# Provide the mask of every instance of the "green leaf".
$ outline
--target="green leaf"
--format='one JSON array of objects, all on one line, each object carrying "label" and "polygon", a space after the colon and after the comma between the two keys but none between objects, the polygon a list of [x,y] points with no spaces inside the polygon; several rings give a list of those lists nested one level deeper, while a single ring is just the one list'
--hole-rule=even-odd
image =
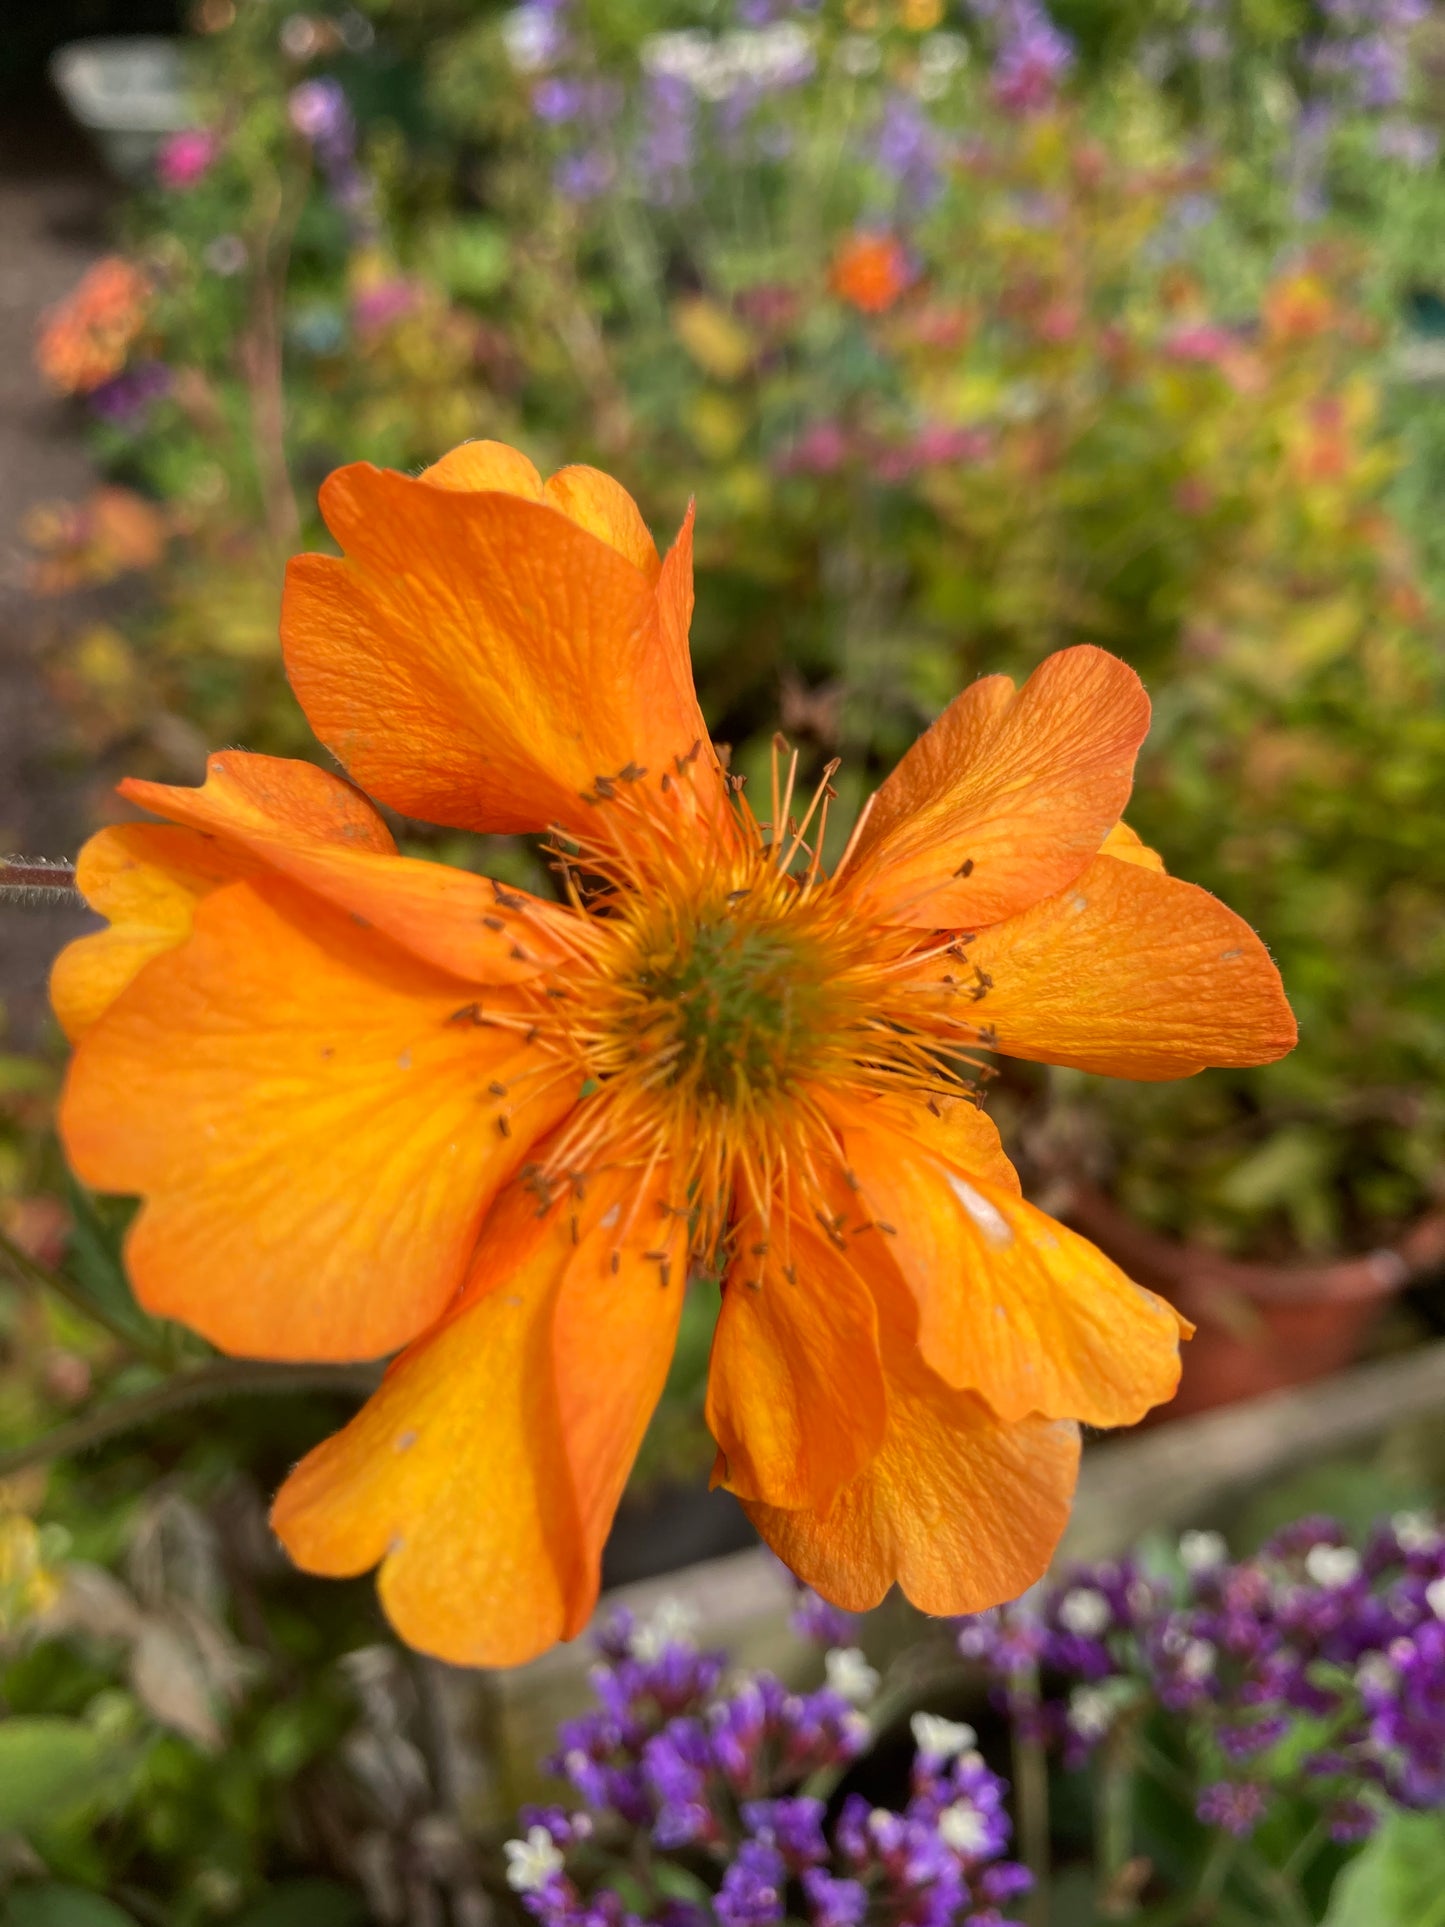
[{"label": "green leaf", "polygon": [[104,1743],[91,1727],[79,1721],[53,1716],[11,1717],[0,1722],[0,1829],[23,1829],[53,1817],[57,1809],[77,1804],[93,1792],[110,1758]]},{"label": "green leaf", "polygon": [[0,1920],[4,1927],[137,1927],[133,1917],[103,1897],[87,1890],[62,1883],[47,1882],[40,1885],[19,1887],[9,1896]]},{"label": "green leaf", "polygon": [[1323,1927],[1445,1927],[1445,1826],[1438,1815],[1396,1814],[1391,1816],[1353,1862],[1343,1870],[1334,1888]]},{"label": "green leaf", "polygon": [[362,1897],[357,1891],[325,1880],[301,1880],[278,1885],[264,1898],[235,1918],[232,1927],[365,1927],[370,1917]]},{"label": "green leaf", "polygon": [[108,1206],[109,1218],[94,1196],[72,1178],[67,1178],[67,1199],[72,1215],[72,1234],[67,1259],[67,1276],[83,1295],[93,1301],[111,1324],[133,1335],[139,1345],[153,1350],[164,1341],[165,1324],[148,1316],[133,1297],[119,1253],[124,1226],[113,1206]]}]

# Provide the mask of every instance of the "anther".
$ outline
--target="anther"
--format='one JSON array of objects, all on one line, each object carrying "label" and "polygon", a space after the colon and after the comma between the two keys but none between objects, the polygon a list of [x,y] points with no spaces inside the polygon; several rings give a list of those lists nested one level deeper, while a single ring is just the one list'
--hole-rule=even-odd
[{"label": "anther", "polygon": [[500,1134],[505,1138],[510,1138],[512,1134],[510,1122],[505,1114],[500,1114],[496,1120]]},{"label": "anther", "polygon": [[966,858],[953,874],[955,879],[968,877],[974,872],[975,864],[973,858]]},{"label": "anther", "polygon": [[630,783],[640,780],[647,774],[646,768],[630,761],[625,767],[618,772],[618,780]]},{"label": "anther", "polygon": [[502,919],[489,915],[482,918],[483,925],[492,931],[502,931],[507,927]]},{"label": "anther", "polygon": [[499,1097],[507,1095],[507,1086],[500,1081],[494,1080],[489,1083],[487,1088],[492,1095]]},{"label": "anther", "polygon": [[581,1240],[579,1219],[576,1214],[572,1214],[569,1221],[570,1227],[571,1242],[575,1246],[579,1245]]},{"label": "anther", "polygon": [[452,1013],[445,1021],[448,1025],[469,1023],[478,1026],[483,1022],[481,1007],[478,1003],[473,1002]]},{"label": "anther", "polygon": [[510,953],[511,960],[523,962],[530,961],[527,954],[521,946],[514,943],[511,948]]},{"label": "anther", "polygon": [[612,1275],[616,1276],[620,1270],[621,1255],[619,1250],[615,1249],[610,1254],[609,1267]]}]

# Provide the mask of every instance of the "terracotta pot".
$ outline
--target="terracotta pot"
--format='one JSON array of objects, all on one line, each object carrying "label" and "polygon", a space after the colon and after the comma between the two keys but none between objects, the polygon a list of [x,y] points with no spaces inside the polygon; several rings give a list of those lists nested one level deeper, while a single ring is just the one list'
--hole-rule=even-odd
[{"label": "terracotta pot", "polygon": [[1343,1368],[1357,1356],[1383,1304],[1419,1274],[1445,1263],[1445,1211],[1428,1213],[1391,1247],[1326,1263],[1275,1265],[1245,1263],[1177,1243],[1133,1222],[1103,1192],[1077,1184],[1062,1215],[1139,1282],[1167,1297],[1196,1327],[1195,1337],[1184,1347],[1181,1386],[1175,1399],[1150,1417],[1154,1422],[1182,1417],[1270,1392],[1314,1382]]}]

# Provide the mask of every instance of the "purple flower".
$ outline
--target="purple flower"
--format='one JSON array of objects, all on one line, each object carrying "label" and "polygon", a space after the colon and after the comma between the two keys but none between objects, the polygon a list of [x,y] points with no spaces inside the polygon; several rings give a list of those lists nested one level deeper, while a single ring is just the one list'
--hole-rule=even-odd
[{"label": "purple flower", "polygon": [[998,26],[998,39],[992,75],[993,95],[1006,112],[1023,117],[1051,108],[1075,57],[1072,41],[1058,29],[1039,0],[1000,0],[990,11]]},{"label": "purple flower", "polygon": [[786,1870],[782,1857],[774,1847],[756,1839],[744,1841],[725,1874],[714,1904],[714,1911],[722,1927],[767,1927],[783,1918]]},{"label": "purple flower", "polygon": [[1222,1781],[1206,1786],[1201,1792],[1196,1805],[1197,1816],[1204,1824],[1220,1828],[1237,1838],[1249,1837],[1265,1813],[1268,1803],[1265,1789],[1256,1783]]},{"label": "purple flower", "polygon": [[893,178],[904,201],[924,207],[936,199],[942,187],[940,164],[942,142],[937,128],[915,101],[900,93],[893,93],[886,102],[874,138],[874,153],[880,167]]},{"label": "purple flower", "polygon": [[824,1803],[808,1796],[743,1803],[742,1820],[752,1836],[778,1849],[790,1871],[795,1872],[824,1861],[828,1851],[823,1833]]},{"label": "purple flower", "polygon": [[566,200],[582,202],[598,199],[612,187],[616,171],[612,157],[600,148],[593,147],[580,150],[566,156],[558,163],[554,177],[557,190]]},{"label": "purple flower", "polygon": [[805,1590],[800,1594],[789,1623],[795,1633],[826,1648],[848,1648],[856,1645],[857,1616],[832,1605],[813,1592]]},{"label": "purple flower", "polygon": [[868,1906],[868,1891],[856,1880],[835,1877],[820,1869],[809,1869],[802,1875],[802,1885],[813,1927],[860,1927]]},{"label": "purple flower", "polygon": [[171,370],[162,362],[148,361],[135,364],[91,391],[87,397],[88,404],[97,415],[117,426],[131,425],[147,413],[154,402],[165,396],[170,390],[173,378]]}]

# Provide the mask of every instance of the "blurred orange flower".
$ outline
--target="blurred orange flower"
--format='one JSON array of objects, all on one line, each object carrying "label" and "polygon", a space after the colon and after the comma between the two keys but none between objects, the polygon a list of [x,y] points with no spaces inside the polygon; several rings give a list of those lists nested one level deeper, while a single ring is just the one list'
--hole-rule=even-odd
[{"label": "blurred orange flower", "polygon": [[897,238],[888,234],[858,233],[847,240],[835,256],[830,273],[830,286],[839,297],[865,314],[880,314],[891,308],[912,283],[914,274],[907,250]]},{"label": "blurred orange flower", "polygon": [[404,1638],[458,1663],[513,1664],[580,1630],[594,1607],[603,1541],[668,1368],[689,1273],[723,1281],[706,1404],[723,1483],[797,1574],[845,1607],[870,1607],[896,1582],[929,1613],[962,1613],[1015,1595],[1043,1571],[1068,1514],[1082,1423],[1129,1424],[1176,1386],[1180,1319],[1089,1245],[1027,1202],[979,1100],[992,1051],[1146,1080],[1274,1059],[1295,1035],[1276,972],[1254,933],[1212,896],[1173,878],[1120,822],[1149,705],[1133,671],[1094,647],[1051,656],[1020,689],[994,675],[966,690],[902,760],[824,869],[832,764],[806,800],[785,747],[756,815],[711,748],[690,679],[691,517],[664,558],[619,485],[587,467],[542,479],[519,453],[477,442],[414,479],[357,464],[330,478],[321,505],[342,553],[291,563],[282,628],[292,683],[320,737],[379,801],[403,814],[474,831],[549,832],[563,903],[398,854],[380,813],[353,784],[308,764],[226,751],[197,791],[129,781],[122,793],[169,821],[102,830],[81,857],[80,882],[111,925],[61,954],[52,993],[76,1049],[61,1114],[66,1147],[85,1182],[145,1198],[127,1249],[139,1298],[230,1351],[287,1359],[356,1359],[402,1350],[362,1413],[297,1467],[276,1500],[274,1528],[306,1570],[348,1576],[381,1562],[380,1596]]},{"label": "blurred orange flower", "polygon": [[22,532],[39,557],[31,566],[27,586],[37,596],[57,595],[107,582],[122,574],[153,568],[164,552],[168,527],[164,514],[134,490],[105,486],[80,503],[60,501],[38,504],[27,513]]},{"label": "blurred orange flower", "polygon": [[118,374],[145,324],[150,286],[140,270],[120,256],[108,256],[95,264],[66,298],[44,316],[36,351],[37,366],[48,383],[60,394],[89,393]]}]

